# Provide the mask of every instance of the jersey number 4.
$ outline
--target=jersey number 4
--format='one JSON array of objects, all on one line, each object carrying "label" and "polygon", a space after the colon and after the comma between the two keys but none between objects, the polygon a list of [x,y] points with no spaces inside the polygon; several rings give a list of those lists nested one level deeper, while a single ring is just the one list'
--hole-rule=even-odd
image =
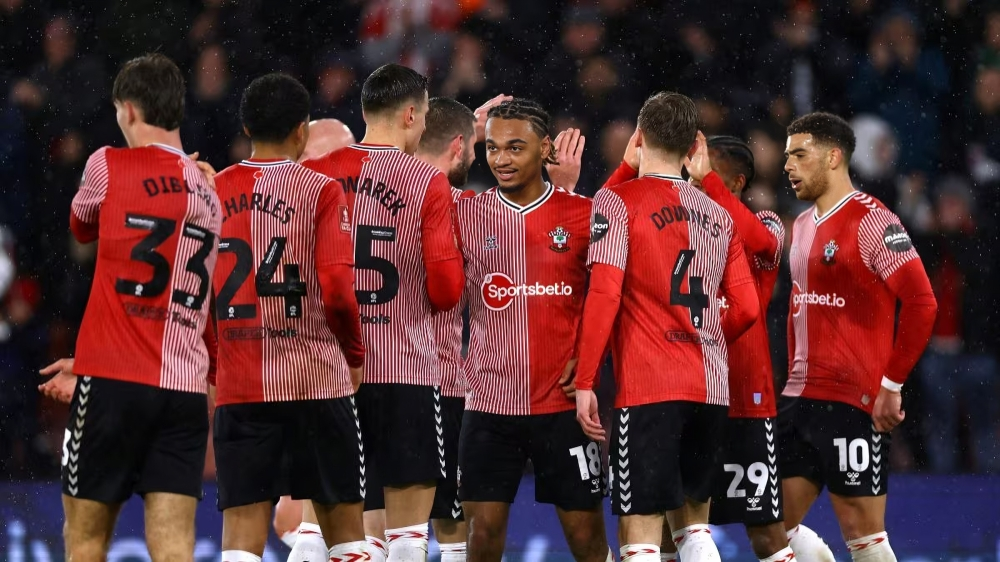
[{"label": "jersey number 4", "polygon": [[699,276],[688,277],[689,293],[682,293],[683,282],[688,273],[689,268],[696,254],[695,250],[687,249],[680,251],[673,267],[671,278],[670,304],[688,308],[693,326],[697,329],[703,327],[704,321],[704,312],[709,304],[709,297],[704,293],[703,278]]},{"label": "jersey number 4", "polygon": [[[156,250],[176,232],[177,222],[173,220],[131,213],[126,215],[125,227],[131,229],[145,230],[150,232],[134,246],[130,254],[132,260],[145,263],[153,268],[153,276],[149,281],[143,282],[127,279],[117,278],[115,284],[116,293],[138,297],[153,298],[162,294],[169,285],[171,274],[170,261]],[[172,302],[193,310],[200,310],[208,294],[210,278],[205,262],[214,246],[215,236],[209,230],[184,222],[182,236],[196,241],[199,245],[197,250],[187,261],[184,269],[198,277],[198,291],[193,294],[176,288],[170,297]]]},{"label": "jersey number 4", "polygon": [[[299,318],[303,315],[302,297],[307,296],[306,283],[301,280],[299,264],[283,264],[284,281],[275,283],[274,278],[286,247],[287,237],[272,237],[255,276],[255,289],[258,297],[284,297],[285,318]],[[232,300],[248,278],[253,268],[253,253],[249,242],[239,238],[228,238],[220,240],[219,253],[233,253],[236,257],[236,264],[217,296],[217,320],[251,319],[256,317],[256,306],[252,304],[232,304]]]}]

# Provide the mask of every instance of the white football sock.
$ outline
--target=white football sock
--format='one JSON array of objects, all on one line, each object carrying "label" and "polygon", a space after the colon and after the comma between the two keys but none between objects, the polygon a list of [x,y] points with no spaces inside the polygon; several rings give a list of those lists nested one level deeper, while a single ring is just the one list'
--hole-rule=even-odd
[{"label": "white football sock", "polygon": [[247,551],[233,550],[226,550],[221,553],[221,562],[261,562],[261,557],[255,555]]},{"label": "white football sock", "polygon": [[298,535],[297,530],[295,531],[289,531],[283,534],[280,539],[286,546],[293,549]]},{"label": "white football sock", "polygon": [[291,551],[288,557],[288,562],[328,562],[328,551],[326,543],[322,535],[319,525],[310,523],[300,523],[297,532],[295,541]]},{"label": "white football sock", "polygon": [[811,529],[801,524],[787,531],[789,546],[794,552],[798,562],[835,562],[835,558],[831,550],[821,537]]},{"label": "white football sock", "polygon": [[336,545],[328,550],[329,562],[364,562],[370,560],[370,556],[367,550],[367,541],[354,541]]},{"label": "white football sock", "polygon": [[764,559],[760,559],[760,562],[791,562],[796,560],[796,556],[791,548],[786,546],[786,547],[780,550],[774,554]]},{"label": "white football sock", "polygon": [[660,557],[660,562],[677,562],[678,558],[676,557],[678,556],[676,552],[662,552],[661,550]]},{"label": "white football sock", "polygon": [[660,546],[651,544],[640,544],[627,544],[620,547],[620,562],[659,562],[659,556]]},{"label": "white football sock", "polygon": [[845,542],[854,562],[896,562],[896,557],[889,543],[886,532],[881,532]]},{"label": "white football sock", "polygon": [[606,562],[615,562],[612,551],[609,546],[609,548],[608,553],[606,558]]},{"label": "white football sock", "polygon": [[440,562],[466,562],[466,556],[467,546],[466,542],[461,542],[459,543],[443,543],[439,544],[440,550]]},{"label": "white football sock", "polygon": [[681,529],[672,533],[672,537],[677,545],[679,558],[684,562],[721,562],[721,556],[711,537],[711,533],[707,524],[696,524]]},{"label": "white football sock", "polygon": [[388,553],[387,562],[426,562],[428,547],[428,523],[424,523],[416,525],[394,529],[387,529],[385,533],[388,545]]},{"label": "white football sock", "polygon": [[375,536],[367,535],[366,540],[368,547],[367,549],[372,562],[386,562],[388,555],[388,548],[385,541]]}]

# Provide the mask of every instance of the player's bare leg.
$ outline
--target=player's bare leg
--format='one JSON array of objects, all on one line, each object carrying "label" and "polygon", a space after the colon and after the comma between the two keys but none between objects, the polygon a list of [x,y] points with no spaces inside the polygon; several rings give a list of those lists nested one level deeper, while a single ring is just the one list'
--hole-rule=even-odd
[{"label": "player's bare leg", "polygon": [[[268,534],[267,524],[270,517],[272,507],[271,502],[261,502],[227,509],[223,513],[222,552],[239,551],[243,553],[249,553],[259,558],[262,557]],[[228,558],[223,557],[228,562]]]},{"label": "player's bare leg", "polygon": [[897,560],[889,544],[884,523],[887,495],[868,497],[849,497],[830,494],[831,502],[845,541],[853,559],[857,561],[888,562]]},{"label": "player's bare leg", "polygon": [[385,514],[385,534],[388,547],[388,561],[393,562],[417,562],[419,551],[423,551],[423,558],[426,559],[428,523],[434,500],[436,489],[436,483],[432,481],[408,486],[401,488],[384,486]]},{"label": "player's bare leg", "polygon": [[[195,537],[195,514],[198,502],[194,497],[176,494],[155,492],[146,494],[144,498],[146,538],[151,562],[187,562],[193,560]],[[264,535],[267,530],[267,517],[264,521]]]},{"label": "player's bare leg", "polygon": [[811,481],[803,477],[790,477],[782,480],[783,498],[784,524],[789,545],[795,553],[798,562],[834,562],[835,559],[828,545],[815,532],[801,524],[811,506],[820,493],[821,488]]},{"label": "player's bare leg", "polygon": [[698,502],[687,498],[684,505],[678,509],[666,512],[666,523],[673,530],[672,537],[676,545],[681,559],[690,562],[721,562],[721,557],[716,546],[713,541],[708,527],[709,509],[710,504],[706,502]]},{"label": "player's bare leg", "polygon": [[612,559],[607,540],[603,516],[603,510],[600,506],[592,510],[578,510],[568,511],[557,507],[556,511],[566,539],[574,558],[578,562],[605,562]]},{"label": "player's bare leg", "polygon": [[510,509],[510,504],[499,502],[463,502],[463,508],[468,526],[467,555],[468,562],[499,562],[503,555]]},{"label": "player's bare leg", "polygon": [[385,509],[365,511],[363,515],[364,530],[369,547],[369,551],[372,562],[385,562],[388,557],[388,547],[386,541],[386,513]]},{"label": "player's bare leg", "polygon": [[660,545],[660,562],[676,562],[678,554],[676,545],[673,540],[671,528],[667,525],[663,524],[662,539]]},{"label": "player's bare leg", "polygon": [[78,562],[105,561],[116,521],[121,507],[120,503],[111,505],[90,500],[74,498],[63,494],[63,504],[65,513],[64,540],[67,561]]},{"label": "player's bare leg", "polygon": [[[752,550],[759,560],[766,560],[771,559],[789,548],[788,539],[782,522],[776,522],[768,525],[748,526],[744,527],[750,541]],[[785,560],[788,558],[779,557],[779,560]]]},{"label": "player's bare leg", "polygon": [[452,519],[433,519],[431,523],[435,536],[442,549],[441,556],[442,562],[449,562],[452,560],[465,560],[467,549],[457,552],[445,552],[446,545],[456,545],[464,547],[466,546],[468,528],[466,522]]},{"label": "player's bare leg", "polygon": [[282,496],[275,507],[272,525],[276,534],[288,547],[293,549],[299,527],[302,522],[302,500],[294,500],[289,496]]},{"label": "player's bare leg", "polygon": [[326,505],[313,502],[303,502],[311,504],[316,515],[323,536],[329,549],[328,554],[332,557],[349,553],[365,552],[367,548],[365,541],[365,531],[363,523],[363,502],[349,503],[342,503],[334,505]]},{"label": "player's bare leg", "polygon": [[620,562],[659,562],[659,546],[665,523],[663,515],[655,514],[653,515],[631,515],[619,517],[618,532],[620,547]]}]

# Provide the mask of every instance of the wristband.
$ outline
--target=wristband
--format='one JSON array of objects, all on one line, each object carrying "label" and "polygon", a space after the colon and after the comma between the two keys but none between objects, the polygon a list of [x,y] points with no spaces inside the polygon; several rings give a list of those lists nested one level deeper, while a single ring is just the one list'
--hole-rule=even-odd
[{"label": "wristband", "polygon": [[903,384],[897,383],[893,381],[887,377],[883,376],[881,383],[882,387],[893,392],[899,392],[903,389]]}]

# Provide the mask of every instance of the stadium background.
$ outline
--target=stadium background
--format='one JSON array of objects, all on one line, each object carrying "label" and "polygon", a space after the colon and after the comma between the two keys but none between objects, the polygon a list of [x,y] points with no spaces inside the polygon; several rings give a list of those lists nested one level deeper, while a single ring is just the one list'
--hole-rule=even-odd
[{"label": "stadium background", "polygon": [[[102,144],[122,145],[109,97],[112,78],[123,60],[155,49],[174,58],[187,73],[189,90],[183,141],[219,170],[250,153],[240,130],[237,109],[241,91],[256,75],[280,69],[299,77],[313,92],[313,118],[337,117],[361,137],[360,83],[371,70],[386,62],[403,62],[432,77],[431,95],[451,96],[474,108],[500,92],[539,99],[554,117],[555,131],[570,126],[582,128],[588,139],[578,191],[592,195],[619,161],[641,102],[653,91],[672,88],[695,98],[706,134],[734,134],[748,139],[757,159],[757,176],[745,199],[754,209],[774,208],[789,222],[801,211],[781,170],[785,126],[796,116],[819,108],[852,117],[860,142],[852,165],[857,186],[877,196],[901,216],[925,260],[941,310],[932,345],[904,391],[908,420],[895,432],[893,470],[916,473],[894,488],[893,504],[924,514],[929,522],[944,520],[929,491],[954,490],[993,523],[980,523],[933,548],[997,556],[996,508],[982,503],[982,497],[1000,497],[997,481],[988,477],[935,477],[928,473],[985,473],[999,470],[997,366],[997,188],[1000,183],[1000,4],[974,0],[877,1],[873,0],[769,0],[728,3],[724,8],[702,1],[390,0],[0,0],[0,250],[16,264],[16,278],[0,285],[0,468],[4,483],[0,506],[8,539],[0,549],[15,561],[13,517],[27,524],[27,535],[49,536],[31,521],[58,520],[58,501],[49,482],[57,476],[65,408],[39,399],[36,368],[71,353],[88,292],[95,250],[72,242],[67,229],[69,206],[88,154]],[[769,314],[776,377],[784,379],[788,275],[782,275]],[[493,185],[481,148],[470,179],[477,190]],[[526,520],[546,529],[551,517],[542,511]],[[890,529],[901,552],[924,553],[900,543],[890,515]],[[831,526],[826,538],[839,545]]]}]

